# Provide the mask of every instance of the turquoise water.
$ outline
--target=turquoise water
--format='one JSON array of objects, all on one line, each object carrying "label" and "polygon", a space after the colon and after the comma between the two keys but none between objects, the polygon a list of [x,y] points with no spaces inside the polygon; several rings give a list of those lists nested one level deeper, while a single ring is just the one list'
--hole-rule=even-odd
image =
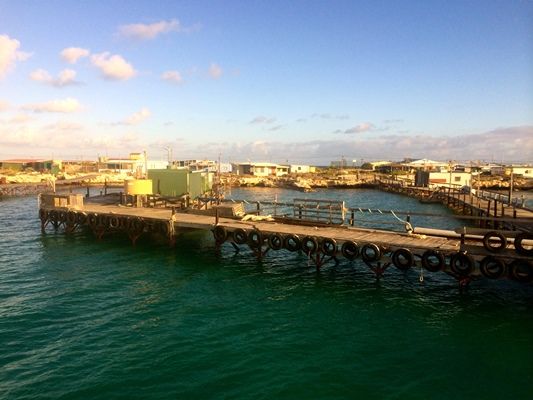
[{"label": "turquoise water", "polygon": [[[308,266],[304,255],[273,251],[259,262],[244,248],[237,256],[228,244],[217,253],[211,234],[199,232],[182,234],[175,248],[155,241],[143,240],[134,248],[124,237],[109,237],[98,243],[90,233],[79,232],[72,236],[51,231],[41,236],[35,198],[0,200],[0,399],[167,399],[353,399],[529,399],[533,390],[533,289],[513,282],[474,281],[467,293],[460,295],[454,281],[443,274],[427,274],[422,285],[416,270],[404,275],[393,269],[387,271],[383,280],[377,284],[364,264],[342,262],[338,267],[326,266],[319,272]],[[368,202],[372,207],[442,211],[437,205],[420,205],[411,199],[370,191],[351,191],[309,193],[311,196],[347,197],[353,202]],[[237,190],[232,197],[268,198],[275,192],[263,190]],[[278,198],[302,197],[301,192],[277,191]],[[459,223],[450,217],[443,224],[453,226]]]}]

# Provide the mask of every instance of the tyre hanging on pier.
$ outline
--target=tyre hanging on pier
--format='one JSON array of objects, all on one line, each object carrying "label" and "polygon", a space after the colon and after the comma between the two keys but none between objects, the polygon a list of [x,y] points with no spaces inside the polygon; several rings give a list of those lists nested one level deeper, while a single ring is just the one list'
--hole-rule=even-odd
[{"label": "tyre hanging on pier", "polygon": [[412,253],[409,249],[405,248],[401,248],[394,251],[392,255],[392,262],[394,266],[400,270],[405,271],[414,266],[414,257]]},{"label": "tyre hanging on pier", "polygon": [[496,253],[500,252],[506,248],[507,244],[507,240],[505,236],[499,232],[495,231],[490,231],[484,235],[483,240],[483,244],[486,250],[490,252]]},{"label": "tyre hanging on pier", "polygon": [[435,250],[426,250],[422,256],[421,261],[423,268],[431,272],[437,272],[442,270],[445,266],[445,259],[442,253]]},{"label": "tyre hanging on pier", "polygon": [[533,234],[529,233],[522,232],[515,237],[514,244],[517,253],[521,255],[528,256],[533,256],[533,246],[524,247],[523,240],[533,241]]},{"label": "tyre hanging on pier", "polygon": [[58,212],[55,210],[51,210],[48,215],[49,219],[53,222],[58,222]]},{"label": "tyre hanging on pier", "polygon": [[300,250],[301,248],[301,242],[298,236],[294,234],[290,234],[285,237],[284,242],[284,248],[291,252],[295,252]]},{"label": "tyre hanging on pier", "polygon": [[63,210],[62,210],[58,212],[58,221],[63,223],[66,222],[67,222],[67,212]]},{"label": "tyre hanging on pier", "polygon": [[490,279],[497,279],[503,276],[505,272],[505,264],[502,260],[495,257],[491,255],[488,255],[481,260],[480,265],[480,270],[482,274],[486,277]]},{"label": "tyre hanging on pier", "polygon": [[509,264],[508,271],[509,277],[514,280],[520,282],[525,283],[530,283],[533,279],[533,268],[530,262],[526,260],[522,259],[517,259]]},{"label": "tyre hanging on pier", "polygon": [[268,238],[267,242],[269,247],[273,250],[279,250],[283,248],[283,238],[281,234],[277,233],[272,233]]},{"label": "tyre hanging on pier", "polygon": [[129,227],[130,232],[140,233],[144,231],[145,223],[141,217],[135,217],[130,220]]},{"label": "tyre hanging on pier", "polygon": [[77,213],[76,220],[76,222],[80,225],[84,225],[87,221],[87,214],[84,212],[79,212],[81,213]]},{"label": "tyre hanging on pier", "polygon": [[262,246],[263,242],[263,238],[262,234],[259,230],[255,229],[254,229],[249,232],[248,237],[248,243],[251,248],[259,248]]},{"label": "tyre hanging on pier", "polygon": [[97,215],[96,225],[104,228],[108,227],[109,219],[107,215],[99,214],[101,215]]},{"label": "tyre hanging on pier", "polygon": [[356,242],[352,241],[347,241],[342,244],[341,249],[341,254],[347,259],[351,261],[355,259],[359,254],[359,248]]},{"label": "tyre hanging on pier", "polygon": [[213,234],[216,242],[218,243],[222,243],[226,241],[228,234],[226,228],[220,225],[216,225],[213,230]]},{"label": "tyre hanging on pier", "polygon": [[96,214],[92,213],[88,215],[88,223],[91,227],[95,227],[97,225],[98,219],[98,214]]},{"label": "tyre hanging on pier", "polygon": [[463,252],[459,252],[452,255],[450,261],[450,267],[453,272],[459,276],[464,277],[470,275],[474,269],[475,263],[474,259],[469,255]]},{"label": "tyre hanging on pier", "polygon": [[310,255],[308,254],[313,254],[317,252],[318,246],[318,242],[316,238],[311,236],[307,236],[302,239],[301,246],[304,253]]},{"label": "tyre hanging on pier", "polygon": [[377,261],[381,258],[382,254],[381,250],[378,245],[371,243],[369,243],[362,246],[361,251],[361,256],[364,262],[373,262]]},{"label": "tyre hanging on pier", "polygon": [[77,216],[75,212],[71,210],[72,211],[68,211],[66,218],[66,222],[73,225],[74,224],[77,222]]},{"label": "tyre hanging on pier", "polygon": [[241,228],[238,228],[234,230],[232,235],[233,237],[233,241],[237,244],[241,245],[246,243],[248,238],[247,234],[245,230]]},{"label": "tyre hanging on pier", "polygon": [[108,219],[109,227],[113,229],[117,229],[120,225],[120,221],[118,217],[116,216],[110,216]]},{"label": "tyre hanging on pier", "polygon": [[323,238],[320,244],[320,249],[325,256],[334,257],[337,253],[337,242],[332,238]]}]

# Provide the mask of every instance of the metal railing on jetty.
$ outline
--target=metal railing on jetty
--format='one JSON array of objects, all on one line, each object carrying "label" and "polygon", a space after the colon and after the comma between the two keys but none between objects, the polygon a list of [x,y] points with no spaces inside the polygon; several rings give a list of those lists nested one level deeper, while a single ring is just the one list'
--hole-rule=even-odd
[{"label": "metal railing on jetty", "polygon": [[[291,202],[282,202],[275,200],[249,201],[245,199],[224,199],[220,204],[242,204],[242,214],[250,214],[263,217],[271,217],[278,221],[304,225],[344,226],[380,229],[387,227],[393,231],[408,232],[421,220],[425,221],[439,219],[444,221],[450,218],[450,214],[397,210],[386,210],[374,208],[346,207],[344,201],[340,201],[309,199],[295,199]],[[526,226],[533,221],[511,217],[501,217],[462,215],[454,215],[455,219],[463,220],[465,226],[471,226],[482,221],[482,227],[487,228],[505,223],[516,230],[518,226]],[[217,204],[217,200],[213,198],[199,198],[198,201],[206,208]]]},{"label": "metal railing on jetty", "polygon": [[404,181],[380,178],[378,188],[382,190],[414,197],[425,203],[441,203],[457,213],[457,218],[470,219],[481,227],[486,228],[517,230],[528,232],[533,232],[533,211],[525,207],[522,199],[510,199],[509,195],[485,190],[477,190],[457,185],[432,185],[428,187],[415,187]]},{"label": "metal railing on jetty", "polygon": [[23,196],[33,195],[45,192],[50,192],[54,191],[54,187],[52,182],[48,181],[47,182],[33,183],[7,184],[0,184],[0,197],[4,196],[8,197]]},{"label": "metal railing on jetty", "polygon": [[[509,279],[526,283],[533,281],[533,235],[529,233],[461,228],[455,231],[438,231],[430,228],[423,232],[409,223],[410,217],[429,214],[388,211],[376,209],[346,208],[343,201],[296,199],[291,202],[230,200],[222,202],[214,198],[196,199],[196,206],[181,210],[162,205],[152,207],[136,202],[129,206],[118,202],[118,194],[85,199],[81,194],[58,195],[52,194],[39,196],[39,214],[43,234],[50,225],[56,231],[61,227],[68,235],[79,229],[90,229],[99,240],[110,234],[126,234],[134,245],[141,236],[148,235],[166,239],[170,245],[174,244],[181,230],[196,229],[212,231],[218,249],[225,242],[229,242],[237,253],[242,246],[246,246],[260,259],[270,251],[286,250],[290,252],[304,252],[308,258],[308,265],[314,264],[318,270],[327,262],[338,264],[341,257],[350,261],[360,257],[378,279],[392,265],[403,271],[420,266],[421,279],[424,271],[435,272],[441,271],[453,276],[463,288],[472,280],[484,277],[491,279]],[[363,216],[388,219],[391,224],[398,224],[408,232],[398,232],[383,229],[383,220],[376,229],[363,229]],[[230,210],[231,215],[223,215]]]}]

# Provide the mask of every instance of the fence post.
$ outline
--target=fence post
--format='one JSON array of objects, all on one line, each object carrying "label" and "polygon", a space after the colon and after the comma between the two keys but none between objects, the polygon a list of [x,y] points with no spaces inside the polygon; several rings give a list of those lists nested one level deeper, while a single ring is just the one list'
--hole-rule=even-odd
[{"label": "fence post", "polygon": [[[490,217],[491,203],[491,199],[488,200],[487,209],[487,217]],[[489,220],[486,220],[485,223],[485,227],[488,228],[489,222]]]}]

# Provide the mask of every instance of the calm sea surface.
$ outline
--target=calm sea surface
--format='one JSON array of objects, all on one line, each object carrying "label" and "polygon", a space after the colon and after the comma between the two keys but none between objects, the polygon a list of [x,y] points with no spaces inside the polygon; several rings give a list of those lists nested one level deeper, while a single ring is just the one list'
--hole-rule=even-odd
[{"label": "calm sea surface", "polygon": [[[530,286],[509,282],[475,281],[466,294],[459,295],[455,281],[443,274],[427,274],[421,285],[418,269],[405,274],[391,268],[378,284],[363,263],[342,261],[337,267],[326,266],[319,272],[308,266],[306,256],[281,251],[271,252],[260,262],[246,249],[236,255],[228,243],[217,254],[211,234],[200,232],[184,233],[174,249],[152,240],[143,240],[134,248],[125,237],[109,237],[98,243],[90,232],[41,234],[35,197],[0,200],[0,399],[394,399],[532,399],[533,387],[533,291]],[[446,213],[440,206],[419,204],[415,200],[368,190],[323,191],[307,194],[283,190],[234,189],[227,197],[285,201],[294,197],[343,198],[349,206]],[[461,223],[450,216],[446,219],[413,219],[414,225],[454,228]],[[396,222],[389,216],[384,224]]]}]

